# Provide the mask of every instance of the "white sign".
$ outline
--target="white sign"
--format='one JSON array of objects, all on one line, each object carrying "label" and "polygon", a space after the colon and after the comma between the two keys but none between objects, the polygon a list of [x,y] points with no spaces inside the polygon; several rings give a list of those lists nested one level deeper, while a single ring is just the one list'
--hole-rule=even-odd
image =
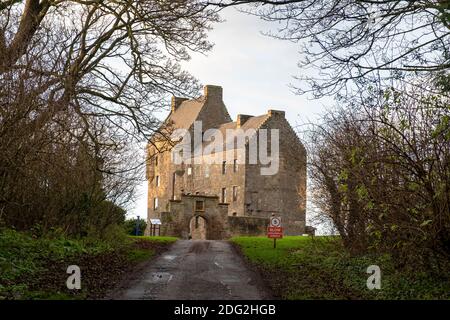
[{"label": "white sign", "polygon": [[161,223],[160,219],[150,219],[150,223],[153,225],[161,225]]},{"label": "white sign", "polygon": [[270,226],[275,227],[280,227],[281,225],[281,217],[271,217],[270,220]]}]

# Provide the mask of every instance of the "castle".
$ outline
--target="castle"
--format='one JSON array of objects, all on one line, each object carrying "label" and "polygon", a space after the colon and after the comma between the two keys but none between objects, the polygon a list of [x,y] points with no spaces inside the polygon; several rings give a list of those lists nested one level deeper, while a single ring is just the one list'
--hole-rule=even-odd
[{"label": "castle", "polygon": [[[270,215],[281,216],[285,235],[296,235],[305,233],[306,179],[306,151],[296,134],[286,119],[284,111],[270,110],[264,115],[254,116],[239,114],[233,122],[223,101],[222,87],[207,85],[204,89],[204,95],[196,99],[189,100],[185,98],[172,97],[171,111],[160,130],[149,141],[147,150],[148,208],[148,226],[145,234],[153,234],[168,235],[196,239],[225,239],[232,236],[243,235],[264,235]],[[243,134],[242,145],[237,144],[234,132]],[[179,137],[173,137],[176,131],[185,132]],[[226,146],[225,150],[212,147],[213,142],[220,147]],[[266,160],[262,155],[271,155]],[[158,230],[152,224],[158,224]]]}]

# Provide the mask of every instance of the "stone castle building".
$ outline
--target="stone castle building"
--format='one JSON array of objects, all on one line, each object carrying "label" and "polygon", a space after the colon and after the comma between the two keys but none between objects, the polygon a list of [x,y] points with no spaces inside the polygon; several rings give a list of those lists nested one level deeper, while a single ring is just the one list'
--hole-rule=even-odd
[{"label": "stone castle building", "polygon": [[[191,100],[176,97],[172,98],[171,111],[158,133],[153,136],[148,145],[147,177],[148,181],[148,222],[147,235],[153,230],[150,222],[160,220],[160,234],[197,239],[223,239],[237,235],[265,235],[269,217],[273,214],[281,216],[285,235],[296,235],[305,233],[306,181],[306,151],[296,134],[286,119],[284,111],[270,110],[265,114],[258,116],[239,114],[236,119],[232,120],[223,101],[222,88],[218,86],[206,85],[204,89],[204,96]],[[275,173],[267,175],[260,173],[270,165],[259,160],[255,163],[250,160],[253,141],[261,149],[262,139],[259,133],[267,129],[267,147],[269,155],[273,150],[270,129],[278,129],[279,139],[279,155]],[[187,142],[192,149],[189,161],[174,162],[174,152],[186,142],[168,138],[177,129],[185,129],[192,137],[199,133],[193,129],[201,123],[200,139]],[[203,137],[212,127],[224,135],[224,145],[231,142],[234,147],[221,151],[212,150],[205,152],[212,140]],[[240,129],[248,134],[240,148],[234,144],[235,138],[227,134],[232,130]],[[207,157],[214,157],[219,160],[209,164],[202,161]],[[199,147],[205,153],[195,154]]]}]

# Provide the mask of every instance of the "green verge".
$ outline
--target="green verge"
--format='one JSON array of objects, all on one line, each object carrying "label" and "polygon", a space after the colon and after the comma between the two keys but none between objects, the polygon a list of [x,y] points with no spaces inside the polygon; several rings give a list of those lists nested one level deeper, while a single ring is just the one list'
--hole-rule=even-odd
[{"label": "green verge", "polygon": [[[114,232],[109,239],[99,239],[87,237],[79,239],[72,239],[59,234],[36,237],[29,233],[19,232],[8,229],[0,229],[0,300],[5,299],[93,299],[102,298],[104,294],[120,281],[126,272],[130,272],[134,266],[165,250],[178,239],[166,237],[134,237],[126,236],[121,232]],[[68,265],[78,265],[81,270],[81,290],[68,290],[65,285],[68,276],[66,272]]]},{"label": "green verge", "polygon": [[178,240],[179,239],[175,237],[163,236],[129,236],[129,238],[139,240],[144,240],[153,242],[166,243],[172,243]]},{"label": "green verge", "polygon": [[145,236],[130,236],[129,238],[133,240],[134,244],[127,252],[127,256],[130,261],[137,263],[145,261],[149,259],[157,253],[163,251],[168,246],[178,240],[174,237],[152,236],[153,237]]},{"label": "green verge", "polygon": [[[415,271],[413,265],[409,270],[397,268],[394,259],[387,254],[379,255],[374,254],[355,256],[349,255],[343,248],[339,237],[316,237],[288,236],[277,240],[277,247],[273,249],[273,240],[263,237],[236,237],[231,239],[250,263],[259,271],[276,298],[293,300],[298,299],[450,299],[450,273],[444,273],[434,274],[430,272]],[[366,283],[369,276],[366,272],[369,265],[378,265],[381,270],[381,289],[368,290]]]}]

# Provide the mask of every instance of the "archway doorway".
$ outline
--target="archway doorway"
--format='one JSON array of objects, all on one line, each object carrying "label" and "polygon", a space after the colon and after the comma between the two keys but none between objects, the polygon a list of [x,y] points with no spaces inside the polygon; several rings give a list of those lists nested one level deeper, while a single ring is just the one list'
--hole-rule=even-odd
[{"label": "archway doorway", "polygon": [[190,233],[191,239],[196,240],[206,240],[207,232],[207,222],[205,218],[199,215],[195,215],[197,216],[192,217],[190,221]]}]

